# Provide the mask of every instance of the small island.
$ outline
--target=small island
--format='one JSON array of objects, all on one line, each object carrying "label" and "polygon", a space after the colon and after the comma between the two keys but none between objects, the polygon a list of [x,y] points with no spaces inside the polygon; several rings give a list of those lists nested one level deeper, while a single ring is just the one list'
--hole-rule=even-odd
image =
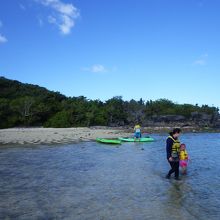
[{"label": "small island", "polygon": [[37,85],[25,84],[21,82],[0,77],[0,113],[1,117],[0,126],[0,144],[26,144],[59,143],[94,140],[99,136],[109,138],[132,135],[134,123],[139,122],[143,128],[143,132],[150,133],[168,132],[172,127],[176,126],[181,127],[183,131],[192,132],[211,132],[219,131],[220,125],[220,116],[217,107],[205,105],[179,104],[166,99],[161,99],[153,101],[151,100],[144,101],[142,98],[136,102],[136,100],[124,101],[121,96],[114,97],[106,101],[96,100],[90,100],[83,96],[77,97],[67,97],[57,92],[51,91]]}]

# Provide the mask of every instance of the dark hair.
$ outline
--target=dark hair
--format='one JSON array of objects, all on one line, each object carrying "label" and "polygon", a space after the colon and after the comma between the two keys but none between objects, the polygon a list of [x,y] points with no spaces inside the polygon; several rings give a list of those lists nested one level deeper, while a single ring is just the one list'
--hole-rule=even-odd
[{"label": "dark hair", "polygon": [[181,133],[181,129],[179,128],[174,128],[172,132],[168,133],[172,136],[177,133]]}]

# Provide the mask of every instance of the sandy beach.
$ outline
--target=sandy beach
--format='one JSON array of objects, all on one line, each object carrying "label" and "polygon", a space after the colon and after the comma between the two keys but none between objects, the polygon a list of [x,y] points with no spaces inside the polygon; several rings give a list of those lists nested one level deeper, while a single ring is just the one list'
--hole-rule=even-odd
[{"label": "sandy beach", "polygon": [[132,133],[126,133],[125,130],[105,128],[13,128],[9,129],[0,129],[0,145],[11,144],[41,144],[64,143],[68,143],[82,141],[90,141],[100,137],[103,138],[115,138],[125,136],[130,136]]},{"label": "sandy beach", "polygon": [[[17,144],[21,145],[28,144],[52,144],[67,143],[83,141],[93,141],[97,138],[109,138],[128,137],[133,135],[133,129],[123,128],[121,127],[117,128],[97,126],[98,127],[93,127],[87,128],[89,127],[67,128],[18,128],[0,129],[0,145]],[[144,127],[142,131],[143,134],[160,133],[167,133],[172,130],[173,127]],[[190,127],[180,128],[185,132],[204,132],[204,130],[188,126]]]}]

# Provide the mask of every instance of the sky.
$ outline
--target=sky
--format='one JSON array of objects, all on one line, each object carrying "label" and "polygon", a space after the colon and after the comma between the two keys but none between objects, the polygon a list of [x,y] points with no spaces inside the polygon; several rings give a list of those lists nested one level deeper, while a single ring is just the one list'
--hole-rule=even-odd
[{"label": "sky", "polygon": [[220,107],[219,91],[220,77],[219,71],[220,67],[220,0],[0,0],[0,75],[10,79],[18,80],[25,83],[36,84],[69,96],[85,96],[89,99],[95,99],[106,100],[115,96],[122,96],[124,100],[136,99],[153,100],[161,98],[166,98],[178,103],[207,104]]}]

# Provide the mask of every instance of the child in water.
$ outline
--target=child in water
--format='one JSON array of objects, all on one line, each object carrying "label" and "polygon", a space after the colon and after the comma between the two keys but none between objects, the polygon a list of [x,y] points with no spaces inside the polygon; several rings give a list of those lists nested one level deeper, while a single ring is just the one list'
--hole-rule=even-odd
[{"label": "child in water", "polygon": [[179,160],[180,166],[182,169],[182,174],[186,174],[187,172],[188,159],[189,160],[188,154],[186,150],[186,146],[185,144],[181,144],[180,147],[179,156]]},{"label": "child in water", "polygon": [[134,137],[136,141],[136,139],[140,140],[141,136],[141,127],[138,123],[136,126],[135,124],[134,131]]}]

